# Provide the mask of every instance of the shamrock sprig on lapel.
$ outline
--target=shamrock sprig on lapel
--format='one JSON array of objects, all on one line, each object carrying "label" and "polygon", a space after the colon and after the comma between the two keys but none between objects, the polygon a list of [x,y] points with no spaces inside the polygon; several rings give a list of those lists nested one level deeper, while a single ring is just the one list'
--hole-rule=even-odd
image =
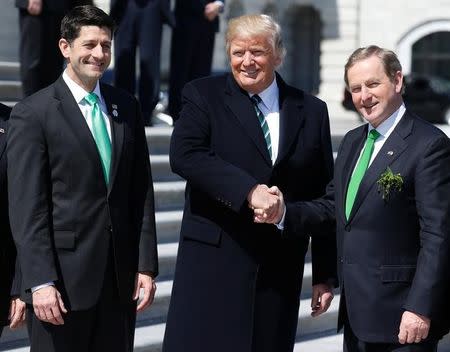
[{"label": "shamrock sprig on lapel", "polygon": [[403,179],[400,173],[394,174],[388,166],[387,169],[382,173],[377,181],[378,187],[378,192],[382,194],[382,199],[386,202],[388,202],[390,198],[392,192],[401,192],[403,185]]}]

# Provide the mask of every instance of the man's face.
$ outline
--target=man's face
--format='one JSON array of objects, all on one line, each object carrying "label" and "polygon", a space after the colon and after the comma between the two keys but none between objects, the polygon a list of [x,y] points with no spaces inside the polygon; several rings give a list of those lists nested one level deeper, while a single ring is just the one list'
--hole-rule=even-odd
[{"label": "man's face", "polygon": [[246,91],[253,94],[258,94],[268,87],[273,82],[276,67],[281,63],[281,59],[274,51],[272,46],[266,36],[262,36],[244,37],[237,37],[230,42],[230,62],[232,73],[238,85]]},{"label": "man's face", "polygon": [[374,127],[378,126],[398,109],[402,102],[402,98],[401,94],[403,75],[399,70],[396,74],[392,82],[384,71],[382,62],[380,58],[375,55],[364,60],[356,62],[347,72],[348,83],[353,102],[356,108],[363,117],[368,122]]},{"label": "man's face", "polygon": [[67,73],[74,81],[87,90],[90,91],[94,89],[97,82],[108,67],[111,60],[111,33],[109,29],[103,27],[91,26],[82,26],[78,37],[70,44],[65,39],[61,39],[59,44],[62,54],[67,60]]}]

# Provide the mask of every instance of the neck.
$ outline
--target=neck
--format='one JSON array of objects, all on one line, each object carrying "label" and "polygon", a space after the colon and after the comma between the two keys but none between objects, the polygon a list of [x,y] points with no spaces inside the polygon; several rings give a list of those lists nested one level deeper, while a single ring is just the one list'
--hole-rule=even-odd
[{"label": "neck", "polygon": [[97,80],[96,79],[86,80],[81,79],[78,75],[76,75],[74,71],[70,68],[70,63],[67,67],[66,71],[68,76],[77,84],[81,87],[88,92],[92,92],[95,88],[97,84]]}]

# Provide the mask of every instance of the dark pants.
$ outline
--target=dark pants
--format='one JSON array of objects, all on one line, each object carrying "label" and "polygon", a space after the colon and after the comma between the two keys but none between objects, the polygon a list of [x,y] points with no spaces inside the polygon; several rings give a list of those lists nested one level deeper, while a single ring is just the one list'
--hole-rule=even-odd
[{"label": "dark pants", "polygon": [[116,34],[115,43],[115,86],[123,89],[134,95],[136,88],[136,48],[139,47],[139,66],[140,74],[138,84],[138,93],[145,123],[149,124],[151,115],[159,99],[160,81],[160,54],[162,23],[162,18],[159,0],[129,0],[125,11]]},{"label": "dark pants", "polygon": [[31,305],[27,305],[27,322],[31,345],[31,352],[96,352],[100,351],[117,352],[133,352],[136,311],[136,302],[124,303],[119,300],[118,293],[112,265],[109,264],[105,274],[105,279],[99,301],[94,307],[81,311],[70,311],[64,315],[64,325],[58,326],[40,321],[35,315]]},{"label": "dark pants", "polygon": [[58,47],[58,43],[60,36],[60,24],[63,14],[57,13],[45,12],[38,16],[33,16],[23,9],[19,9],[20,39],[20,52],[21,76],[23,92],[25,97],[30,95],[54,82],[59,76],[63,69],[63,58]]},{"label": "dark pants", "polygon": [[180,25],[177,21],[177,26],[173,31],[171,45],[171,49],[169,87],[169,105],[168,107],[169,113],[174,120],[177,120],[181,109],[181,93],[185,84],[192,80],[210,75],[211,71],[215,36],[215,31],[213,26],[206,27],[193,25],[192,26],[186,25],[187,26]]},{"label": "dark pants", "polygon": [[355,335],[349,324],[344,325],[344,352],[437,352],[437,341],[424,341],[420,343],[407,344],[403,345],[399,344],[377,343],[370,343],[364,342],[358,339]]}]

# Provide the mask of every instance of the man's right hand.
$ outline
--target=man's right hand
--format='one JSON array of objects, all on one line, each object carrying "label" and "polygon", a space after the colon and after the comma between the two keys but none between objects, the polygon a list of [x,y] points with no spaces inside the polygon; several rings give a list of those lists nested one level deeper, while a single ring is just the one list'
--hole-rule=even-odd
[{"label": "man's right hand", "polygon": [[29,14],[32,15],[36,16],[41,14],[42,10],[42,0],[29,0],[27,9]]},{"label": "man's right hand", "polygon": [[267,188],[267,192],[279,198],[277,208],[272,209],[271,214],[262,208],[254,207],[254,221],[257,223],[265,223],[278,224],[282,218],[285,211],[285,207],[284,198],[282,193],[277,186],[272,186],[271,188]]},{"label": "man's right hand", "polygon": [[61,313],[67,313],[67,312],[59,292],[54,286],[47,286],[37,290],[33,292],[32,297],[34,312],[38,319],[42,321],[50,323],[56,325],[64,325],[64,320]]},{"label": "man's right hand", "polygon": [[262,218],[272,218],[276,214],[280,204],[280,197],[276,194],[271,193],[269,188],[265,185],[259,184],[254,187],[249,193],[247,197],[247,200],[250,208],[254,210],[257,209],[262,213]]}]

